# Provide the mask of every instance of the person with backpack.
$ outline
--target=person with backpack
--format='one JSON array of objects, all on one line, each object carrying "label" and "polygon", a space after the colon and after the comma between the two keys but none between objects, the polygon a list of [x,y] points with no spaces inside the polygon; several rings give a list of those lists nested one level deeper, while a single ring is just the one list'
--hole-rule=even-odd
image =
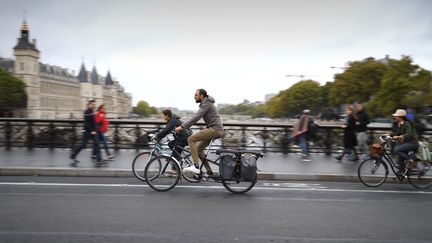
[{"label": "person with backpack", "polygon": [[[192,135],[192,130],[190,129],[184,129],[178,133],[174,140],[170,141],[168,144],[169,148],[174,151],[174,155],[172,156],[178,160],[182,159],[181,158],[180,153],[181,155],[182,150],[188,143],[187,139]],[[172,111],[168,109],[167,109],[163,111],[162,110],[164,120],[167,122],[166,127],[163,129],[157,134],[156,133],[155,139],[159,141],[160,140],[170,133],[172,131],[177,127],[184,123],[180,120],[180,117],[172,113]],[[174,146],[177,141],[177,146],[175,149]]]},{"label": "person with backpack", "polygon": [[309,109],[305,109],[299,120],[294,126],[293,133],[293,137],[294,139],[298,139],[299,143],[300,148],[301,146],[302,152],[302,160],[305,161],[310,161],[309,156],[309,140],[311,136],[313,136],[316,131],[312,117],[310,115],[310,111]]}]

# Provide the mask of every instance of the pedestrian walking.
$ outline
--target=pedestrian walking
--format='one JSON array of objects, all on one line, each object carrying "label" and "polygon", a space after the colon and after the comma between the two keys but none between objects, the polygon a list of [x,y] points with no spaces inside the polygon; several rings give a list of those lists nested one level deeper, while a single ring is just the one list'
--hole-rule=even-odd
[{"label": "pedestrian walking", "polygon": [[355,115],[357,119],[356,120],[355,125],[356,123],[356,135],[358,146],[358,152],[362,153],[366,153],[368,152],[368,148],[367,139],[368,141],[367,132],[367,125],[370,123],[368,114],[365,109],[363,103],[359,102],[356,106],[356,111]]},{"label": "pedestrian walking", "polygon": [[[108,147],[107,138],[107,132],[109,128],[109,121],[108,121],[105,107],[104,103],[98,107],[96,115],[96,120],[97,134],[100,144],[103,145],[105,151],[108,158],[108,159],[113,160],[115,157],[115,155],[111,154]],[[91,158],[95,159],[97,158],[96,151],[94,151]]]},{"label": "pedestrian walking", "polygon": [[355,148],[358,144],[357,145],[356,130],[356,121],[357,119],[352,107],[347,107],[345,111],[346,115],[347,115],[344,124],[343,123],[342,127],[344,130],[344,134],[343,139],[344,149],[341,155],[335,157],[335,159],[339,161],[340,162],[343,158],[345,154],[351,154],[352,152],[352,158],[349,160],[356,161],[359,159]]},{"label": "pedestrian walking", "polygon": [[294,139],[298,139],[299,143],[300,148],[301,146],[302,152],[302,160],[305,161],[310,161],[309,158],[309,141],[313,124],[314,121],[310,115],[310,111],[309,109],[305,109],[299,120],[294,126],[293,133],[293,137]]},{"label": "pedestrian walking", "polygon": [[95,102],[94,100],[90,100],[87,105],[87,109],[84,112],[84,126],[83,139],[81,144],[77,146],[77,147],[72,153],[70,157],[73,161],[72,166],[76,166],[79,162],[76,157],[80,152],[83,148],[85,148],[87,144],[89,139],[93,139],[93,153],[95,154],[98,165],[102,163],[99,146],[99,140],[97,135],[97,131],[95,115],[94,110],[95,106]]}]

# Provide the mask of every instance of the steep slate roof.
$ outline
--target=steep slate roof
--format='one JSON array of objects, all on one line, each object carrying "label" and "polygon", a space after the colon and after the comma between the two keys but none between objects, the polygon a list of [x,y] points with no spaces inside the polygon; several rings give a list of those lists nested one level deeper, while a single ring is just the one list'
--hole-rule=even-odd
[{"label": "steep slate roof", "polygon": [[18,42],[16,46],[14,48],[15,50],[20,49],[27,49],[35,51],[39,53],[39,51],[34,44],[29,41],[29,30],[26,21],[24,21],[21,27],[21,36],[22,37],[18,38]]},{"label": "steep slate roof", "polygon": [[77,77],[80,82],[88,82],[87,73],[84,63],[83,62],[80,70],[80,71],[78,75],[78,77]]},{"label": "steep slate roof", "polygon": [[96,70],[96,66],[95,68],[94,66],[91,74],[91,83],[95,84],[99,84],[98,79],[98,75]]},{"label": "steep slate roof", "polygon": [[111,77],[110,71],[109,70],[105,79],[105,84],[108,85],[114,85],[114,83]]}]

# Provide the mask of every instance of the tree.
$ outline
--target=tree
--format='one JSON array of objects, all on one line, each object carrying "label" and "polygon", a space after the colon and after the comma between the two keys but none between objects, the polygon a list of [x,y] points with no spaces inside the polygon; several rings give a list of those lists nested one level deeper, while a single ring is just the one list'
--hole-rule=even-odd
[{"label": "tree", "polygon": [[142,101],[138,101],[137,106],[133,108],[133,112],[137,114],[142,117],[149,117],[152,113],[152,109],[146,101],[140,100]]},{"label": "tree", "polygon": [[366,102],[375,94],[380,87],[382,79],[388,68],[384,62],[378,61],[373,58],[367,58],[361,61],[350,62],[347,69],[342,73],[335,75],[335,80],[330,89],[329,96],[330,104],[334,106],[353,103],[357,101]]},{"label": "tree", "polygon": [[27,95],[25,90],[26,86],[25,83],[8,72],[4,71],[0,69],[0,116],[2,116],[4,112],[11,112],[17,108],[26,108],[27,104]]},{"label": "tree", "polygon": [[417,65],[414,65],[412,59],[408,56],[403,56],[401,60],[391,59],[388,60],[388,70],[383,77],[380,89],[368,104],[368,108],[373,115],[386,115],[391,114],[401,104],[407,105],[411,108],[419,110],[432,104],[432,86],[432,77],[431,72],[421,68]]},{"label": "tree", "polygon": [[267,104],[267,111],[269,116],[273,118],[280,117],[287,117],[299,114],[305,109],[309,109],[316,112],[319,108],[322,100],[321,95],[321,91],[319,83],[315,81],[311,80],[305,80],[297,83],[292,86],[288,89],[281,92],[270,100]]}]

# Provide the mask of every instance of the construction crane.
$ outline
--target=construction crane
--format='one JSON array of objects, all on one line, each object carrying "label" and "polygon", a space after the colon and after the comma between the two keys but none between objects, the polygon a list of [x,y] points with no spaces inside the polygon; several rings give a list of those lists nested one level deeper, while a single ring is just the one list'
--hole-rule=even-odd
[{"label": "construction crane", "polygon": [[289,74],[285,76],[288,77],[300,77],[300,78],[302,81],[305,76],[306,75],[292,75]]}]

